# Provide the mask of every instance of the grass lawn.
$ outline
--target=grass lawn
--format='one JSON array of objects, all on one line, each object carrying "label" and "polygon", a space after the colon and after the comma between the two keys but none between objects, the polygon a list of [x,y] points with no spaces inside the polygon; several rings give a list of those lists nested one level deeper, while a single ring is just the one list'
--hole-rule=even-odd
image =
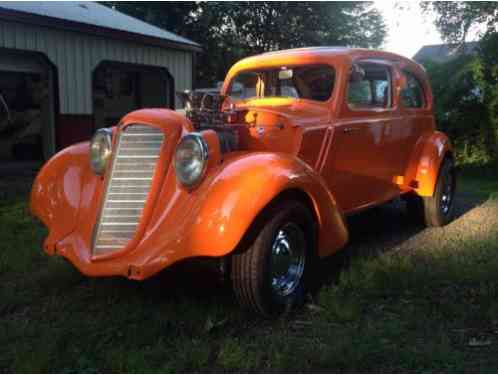
[{"label": "grass lawn", "polygon": [[[0,204],[0,372],[7,372],[271,372],[498,372],[498,227],[475,239],[456,239],[450,244],[427,251],[389,252],[376,256],[355,256],[343,266],[336,282],[324,285],[315,301],[302,310],[275,321],[266,321],[240,311],[229,291],[214,281],[214,275],[195,266],[179,266],[145,282],[139,283],[119,278],[87,279],[60,258],[46,256],[39,247],[46,231],[26,215],[25,196]],[[460,188],[465,194],[476,195],[487,204],[497,204],[498,179],[496,175],[465,171]]]}]

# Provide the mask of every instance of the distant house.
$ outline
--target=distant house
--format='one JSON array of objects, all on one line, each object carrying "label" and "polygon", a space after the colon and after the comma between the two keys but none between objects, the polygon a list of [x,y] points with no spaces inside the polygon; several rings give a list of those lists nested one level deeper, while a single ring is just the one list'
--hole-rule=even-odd
[{"label": "distant house", "polygon": [[413,60],[417,61],[419,63],[426,61],[430,61],[439,63],[443,63],[449,61],[458,56],[466,54],[470,54],[474,53],[478,45],[478,42],[468,42],[463,45],[451,44],[446,44],[428,45],[424,46],[413,56]]},{"label": "distant house", "polygon": [[0,163],[10,160],[40,160],[48,158],[56,151],[70,144],[89,139],[97,128],[114,125],[126,113],[141,107],[175,107],[175,92],[192,88],[194,55],[202,49],[197,43],[124,14],[95,2],[16,2],[0,1]]}]

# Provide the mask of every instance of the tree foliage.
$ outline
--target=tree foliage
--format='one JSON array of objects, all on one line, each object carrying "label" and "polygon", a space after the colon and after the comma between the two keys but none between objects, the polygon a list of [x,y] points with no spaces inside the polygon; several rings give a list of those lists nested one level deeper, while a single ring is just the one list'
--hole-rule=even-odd
[{"label": "tree foliage", "polygon": [[480,26],[482,30],[478,47],[473,56],[463,56],[441,65],[425,62],[432,83],[438,119],[441,126],[453,136],[459,146],[461,156],[468,161],[486,161],[492,158],[498,158],[498,2],[431,2],[422,4],[425,11],[433,11],[436,15],[436,25],[444,39],[457,45],[463,43],[468,33],[473,27]]},{"label": "tree foliage", "polygon": [[438,127],[448,135],[457,150],[458,162],[484,164],[490,160],[491,151],[487,141],[491,127],[489,126],[487,110],[484,101],[482,83],[478,78],[479,59],[475,56],[469,55],[464,55],[445,63],[439,63],[428,61],[423,63],[430,78],[434,99],[435,111]]},{"label": "tree foliage", "polygon": [[377,47],[384,41],[386,30],[381,14],[367,2],[206,2],[169,2],[165,3],[145,2],[103,2],[123,12],[193,40],[200,44],[204,50],[197,58],[197,86],[210,85],[223,79],[230,66],[243,57],[267,51],[306,46],[333,45],[364,47]]},{"label": "tree foliage", "polygon": [[424,11],[433,11],[436,15],[435,23],[445,40],[456,42],[464,41],[469,32],[473,26],[482,25],[485,33],[490,34],[498,31],[498,2],[486,1],[450,1],[446,2],[439,1],[420,3]]}]

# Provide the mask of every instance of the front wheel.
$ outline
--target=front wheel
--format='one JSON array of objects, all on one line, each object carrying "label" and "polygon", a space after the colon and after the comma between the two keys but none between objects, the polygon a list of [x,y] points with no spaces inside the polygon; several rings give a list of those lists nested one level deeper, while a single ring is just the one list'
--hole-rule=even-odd
[{"label": "front wheel", "polygon": [[256,236],[254,242],[240,252],[235,254],[232,259],[232,283],[235,294],[241,305],[265,316],[272,316],[280,314],[290,307],[304,303],[305,296],[309,282],[314,261],[314,220],[308,208],[303,204],[297,201],[285,201],[275,206],[264,215],[266,219]]}]

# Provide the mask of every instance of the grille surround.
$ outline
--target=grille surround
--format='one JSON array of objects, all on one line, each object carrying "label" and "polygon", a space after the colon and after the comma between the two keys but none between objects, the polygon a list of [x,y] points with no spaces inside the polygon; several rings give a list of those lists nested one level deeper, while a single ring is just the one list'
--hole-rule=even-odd
[{"label": "grille surround", "polygon": [[151,199],[150,195],[161,156],[161,151],[165,141],[165,135],[163,131],[151,126],[140,124],[130,124],[118,132],[109,169],[106,176],[106,181],[99,215],[96,222],[92,244],[92,255],[97,257],[112,254],[124,250],[136,237],[143,220],[143,213],[147,203]]}]

